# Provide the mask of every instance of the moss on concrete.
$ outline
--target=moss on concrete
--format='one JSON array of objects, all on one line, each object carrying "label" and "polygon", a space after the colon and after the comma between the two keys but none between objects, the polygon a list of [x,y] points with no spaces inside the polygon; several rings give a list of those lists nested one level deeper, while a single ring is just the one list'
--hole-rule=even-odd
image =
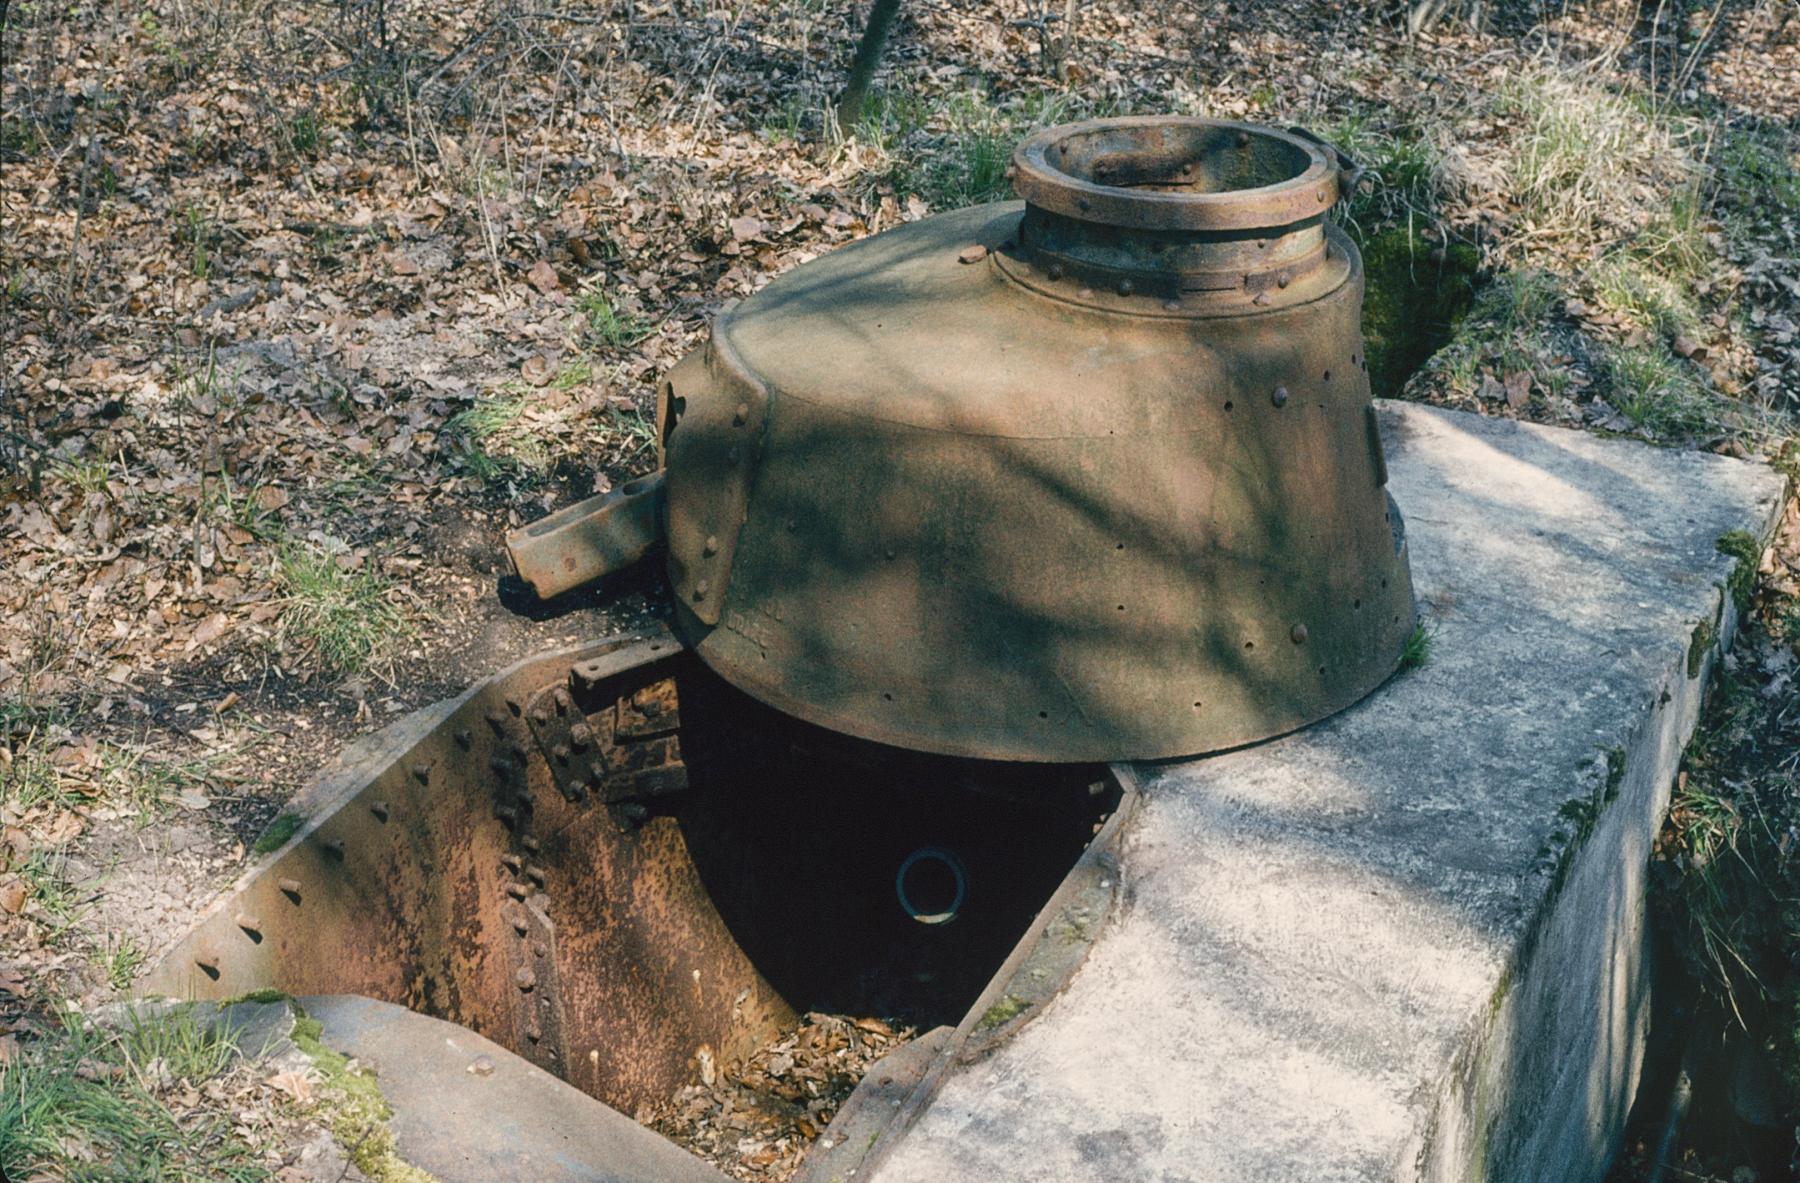
[{"label": "moss on concrete", "polygon": [[978,1024],[980,1030],[991,1030],[1009,1022],[1020,1015],[1032,1005],[1029,1001],[1008,993],[985,1012]]},{"label": "moss on concrete", "polygon": [[1690,679],[1697,678],[1704,667],[1706,656],[1717,636],[1716,626],[1712,622],[1703,620],[1695,626],[1691,638],[1686,661],[1686,672]]},{"label": "moss on concrete", "polygon": [[1748,611],[1756,583],[1758,567],[1761,559],[1763,547],[1753,535],[1744,530],[1733,530],[1717,539],[1716,546],[1719,552],[1735,559],[1736,563],[1727,579],[1726,587],[1740,615]]},{"label": "moss on concrete", "polygon": [[398,1153],[388,1124],[393,1115],[373,1073],[354,1067],[349,1059],[322,1043],[322,1024],[298,1012],[289,1039],[307,1056],[322,1079],[322,1091],[327,1094],[315,1107],[315,1113],[328,1123],[334,1136],[358,1168],[375,1183],[438,1183],[432,1175],[405,1162]]}]

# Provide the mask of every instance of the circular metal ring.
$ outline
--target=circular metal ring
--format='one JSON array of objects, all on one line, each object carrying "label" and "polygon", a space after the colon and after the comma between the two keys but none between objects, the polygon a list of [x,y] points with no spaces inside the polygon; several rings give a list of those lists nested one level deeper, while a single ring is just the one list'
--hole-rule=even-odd
[{"label": "circular metal ring", "polygon": [[[901,863],[895,878],[896,897],[901,907],[911,919],[926,925],[943,925],[955,920],[965,900],[967,891],[967,873],[962,861],[952,852],[940,847],[922,847],[911,852]],[[948,906],[936,911],[925,911],[914,902],[907,886],[908,875],[923,864],[939,864],[950,873],[954,886],[954,895]]]},{"label": "circular metal ring", "polygon": [[1281,129],[1248,123],[1179,116],[1151,116],[1092,120],[1043,130],[1024,141],[1014,153],[1014,185],[1020,197],[1041,209],[1086,221],[1139,229],[1223,231],[1281,227],[1320,217],[1340,198],[1340,162],[1331,147]]}]

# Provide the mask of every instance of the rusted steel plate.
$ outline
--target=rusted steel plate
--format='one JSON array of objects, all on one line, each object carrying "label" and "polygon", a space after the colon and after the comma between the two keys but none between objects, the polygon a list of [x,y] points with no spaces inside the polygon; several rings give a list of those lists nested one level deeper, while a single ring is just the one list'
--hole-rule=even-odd
[{"label": "rusted steel plate", "polygon": [[[690,1080],[702,1053],[726,1064],[792,1022],[792,1013],[753,967],[724,924],[693,865],[678,825],[641,804],[679,782],[679,736],[670,728],[679,646],[666,636],[605,643],[524,662],[442,709],[440,722],[422,737],[396,746],[367,780],[344,793],[241,881],[160,964],[143,986],[146,992],[215,999],[269,987],[295,994],[361,994],[465,1025],[628,1113]],[[577,800],[561,792],[526,718],[528,706],[559,690],[602,741],[606,772]]]}]

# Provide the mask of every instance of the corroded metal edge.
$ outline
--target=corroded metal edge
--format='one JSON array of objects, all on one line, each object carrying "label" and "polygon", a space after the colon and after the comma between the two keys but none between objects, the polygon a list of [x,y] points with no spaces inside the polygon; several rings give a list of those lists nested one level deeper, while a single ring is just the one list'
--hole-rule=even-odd
[{"label": "corroded metal edge", "polygon": [[292,994],[354,993],[447,1019],[494,1040],[569,1083],[628,1113],[690,1080],[700,1059],[731,1065],[794,1019],[791,1011],[736,943],[701,879],[676,819],[653,810],[655,798],[685,785],[671,678],[686,657],[674,639],[661,635],[614,639],[527,660],[387,734],[284,845],[260,861],[164,955],[142,990],[213,1000],[269,988]]}]

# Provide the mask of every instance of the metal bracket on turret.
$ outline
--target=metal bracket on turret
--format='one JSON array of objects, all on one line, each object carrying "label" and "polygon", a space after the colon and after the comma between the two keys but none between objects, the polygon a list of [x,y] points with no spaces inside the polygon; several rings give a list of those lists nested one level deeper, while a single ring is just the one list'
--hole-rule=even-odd
[{"label": "metal bracket on turret", "polygon": [[605,658],[572,666],[567,684],[545,688],[528,703],[524,716],[546,759],[560,793],[570,802],[593,800],[623,809],[619,821],[635,822],[630,804],[686,789],[687,778],[679,747],[679,711],[672,682],[656,683],[622,699],[592,693],[614,670]]}]

